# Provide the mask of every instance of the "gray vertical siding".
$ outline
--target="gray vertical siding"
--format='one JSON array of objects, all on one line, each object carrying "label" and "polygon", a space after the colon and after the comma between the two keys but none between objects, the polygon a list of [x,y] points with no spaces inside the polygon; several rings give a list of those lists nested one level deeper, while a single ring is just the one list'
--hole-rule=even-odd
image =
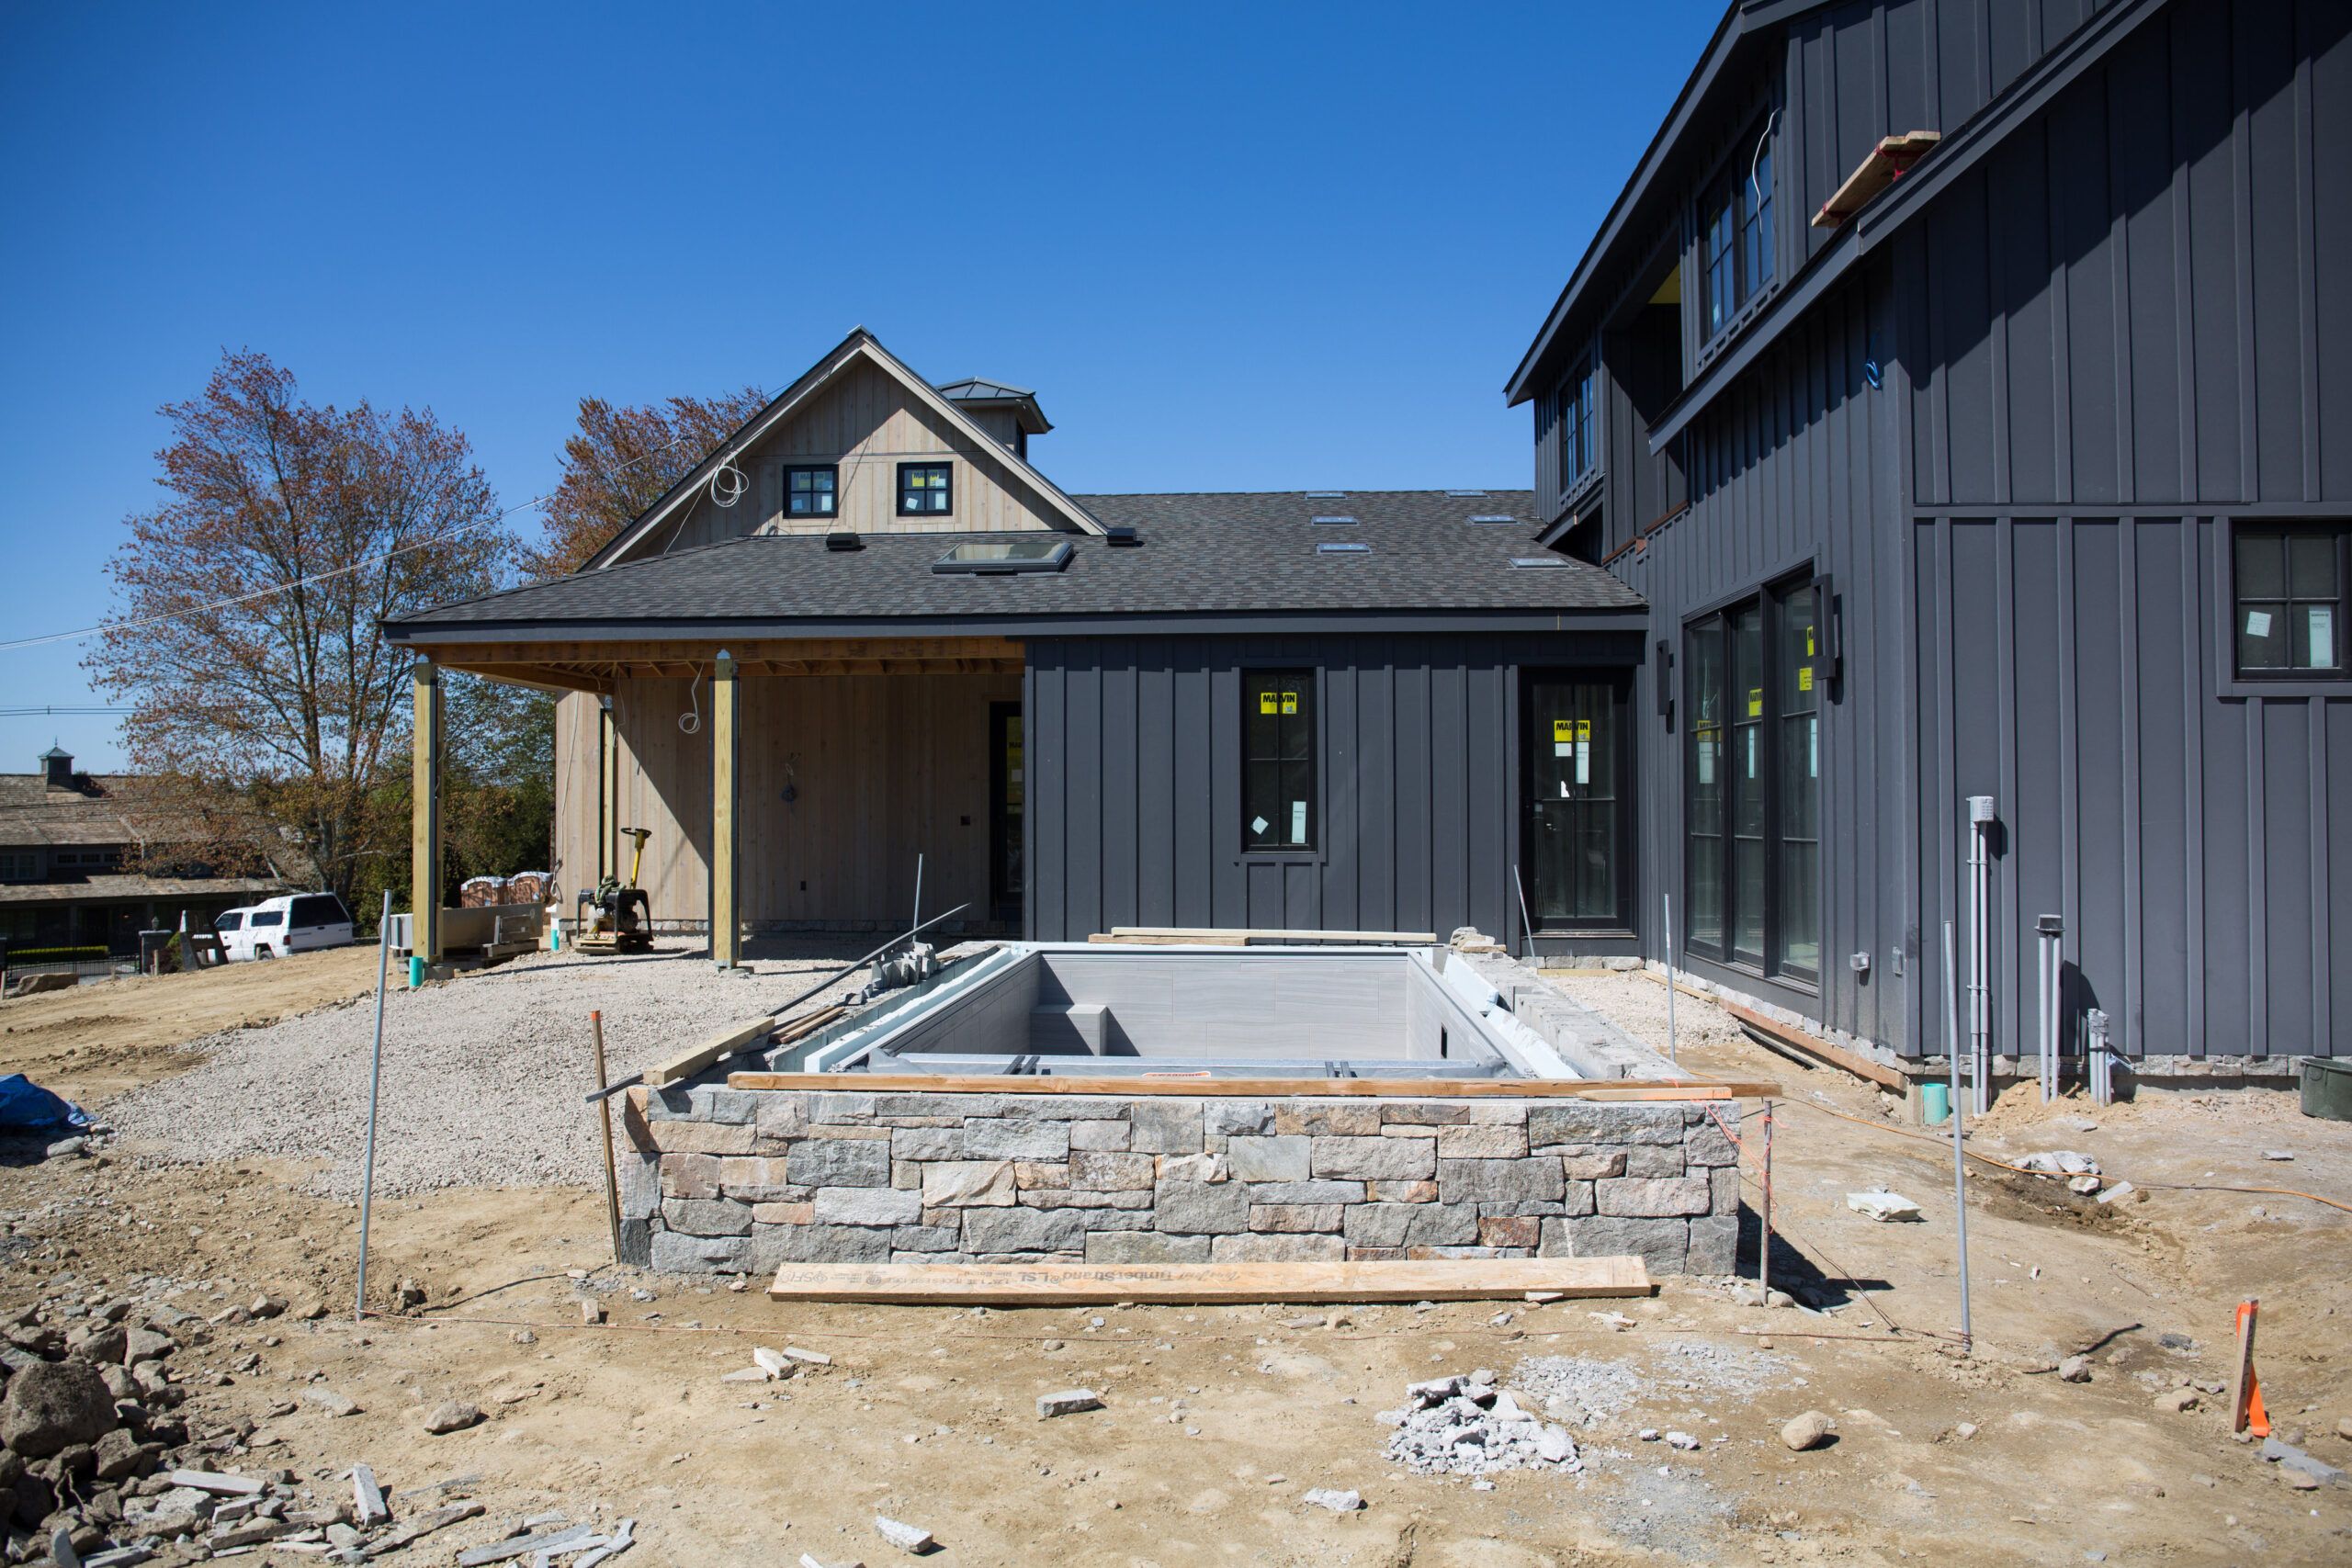
[{"label": "gray vertical siding", "polygon": [[[1498,935],[1512,927],[1510,871],[1517,852],[1516,712],[1520,667],[1624,666],[1639,654],[1636,637],[1570,632],[1542,635],[1382,636],[1034,639],[1027,644],[1028,933],[1037,940],[1078,940],[1118,925],[1448,931],[1467,923]],[[1307,667],[1318,671],[1320,845],[1309,853],[1243,853],[1240,802],[1240,671],[1257,667]]]}]

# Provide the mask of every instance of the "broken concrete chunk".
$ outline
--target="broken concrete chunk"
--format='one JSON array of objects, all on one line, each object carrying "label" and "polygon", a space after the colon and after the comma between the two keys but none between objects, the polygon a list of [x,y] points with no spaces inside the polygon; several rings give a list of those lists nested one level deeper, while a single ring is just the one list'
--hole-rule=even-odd
[{"label": "broken concrete chunk", "polygon": [[1923,1218],[1919,1205],[1907,1198],[1883,1190],[1848,1193],[1846,1201],[1848,1208],[1877,1222],[1916,1222]]},{"label": "broken concrete chunk", "polygon": [[1043,1419],[1103,1408],[1102,1401],[1093,1391],[1082,1388],[1039,1395],[1035,1402],[1039,1418]]},{"label": "broken concrete chunk", "polygon": [[323,1388],[311,1388],[303,1391],[304,1398],[331,1416],[342,1417],[359,1414],[360,1406],[346,1395]]},{"label": "broken concrete chunk", "polygon": [[931,1532],[912,1525],[876,1515],[874,1528],[891,1544],[910,1554],[919,1554],[931,1551],[936,1544]]},{"label": "broken concrete chunk", "polygon": [[356,1522],[362,1527],[388,1520],[390,1514],[382,1492],[370,1466],[363,1463],[353,1466],[352,1476],[354,1486],[354,1511]]},{"label": "broken concrete chunk", "polygon": [[1303,1500],[1308,1505],[1322,1507],[1337,1513],[1347,1513],[1362,1510],[1365,1506],[1359,1491],[1316,1488],[1306,1492]]},{"label": "broken concrete chunk", "polygon": [[828,1354],[787,1345],[780,1354],[791,1360],[820,1366],[831,1366],[833,1359]]},{"label": "broken concrete chunk", "polygon": [[752,1352],[752,1358],[758,1369],[771,1379],[779,1380],[789,1377],[795,1369],[792,1360],[782,1352],[770,1348],[757,1346]]},{"label": "broken concrete chunk", "polygon": [[265,1483],[258,1478],[188,1470],[175,1470],[167,1473],[165,1480],[169,1485],[187,1487],[218,1495],[232,1496],[250,1496],[258,1495],[264,1490]]},{"label": "broken concrete chunk", "polygon": [[2264,1438],[2260,1453],[2263,1460],[2279,1464],[2284,1471],[2310,1477],[2316,1484],[2341,1485],[2346,1480],[2346,1471],[2330,1465],[2274,1437]]},{"label": "broken concrete chunk", "polygon": [[457,1401],[448,1401],[436,1405],[424,1419],[424,1430],[431,1435],[445,1435],[466,1429],[481,1423],[483,1418],[482,1412],[472,1404]]},{"label": "broken concrete chunk", "polygon": [[1834,1429],[1834,1424],[1826,1415],[1817,1410],[1809,1410],[1788,1421],[1781,1429],[1781,1438],[1785,1446],[1794,1451],[1804,1451],[1820,1447],[1827,1440]]},{"label": "broken concrete chunk", "polygon": [[2039,1151],[2016,1161],[2018,1168],[2034,1174],[2073,1176],[2100,1173],[2101,1167],[2096,1158],[2073,1150]]}]

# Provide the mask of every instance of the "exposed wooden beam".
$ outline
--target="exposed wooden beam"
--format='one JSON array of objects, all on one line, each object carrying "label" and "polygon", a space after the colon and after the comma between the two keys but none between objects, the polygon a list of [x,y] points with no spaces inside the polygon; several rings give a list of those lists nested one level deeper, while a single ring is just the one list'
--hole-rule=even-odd
[{"label": "exposed wooden beam", "polygon": [[741,961],[741,821],[738,795],[740,767],[740,682],[735,660],[723,649],[715,660],[710,683],[713,803],[709,919],[712,962],[723,971],[740,968]]},{"label": "exposed wooden beam", "polygon": [[439,916],[442,906],[440,794],[444,694],[437,670],[432,664],[419,664],[413,673],[413,728],[412,901],[411,954],[437,964],[442,955]]},{"label": "exposed wooden beam", "polygon": [[558,692],[577,691],[601,695],[609,692],[611,682],[600,675],[548,665],[437,660],[440,668],[479,675],[501,682]]}]

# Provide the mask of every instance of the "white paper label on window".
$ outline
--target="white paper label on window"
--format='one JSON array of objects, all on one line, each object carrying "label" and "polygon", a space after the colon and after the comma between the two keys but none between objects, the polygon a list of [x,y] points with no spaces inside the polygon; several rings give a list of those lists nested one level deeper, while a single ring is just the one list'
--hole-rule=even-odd
[{"label": "white paper label on window", "polygon": [[1808,721],[1809,777],[1817,780],[1819,776],[1818,740],[1818,719]]},{"label": "white paper label on window", "polygon": [[1262,836],[1270,826],[1268,820],[1261,816],[1254,817],[1251,823],[1252,832]]},{"label": "white paper label on window", "polygon": [[2245,634],[2253,637],[2266,637],[2270,635],[2271,615],[2262,611],[2248,611],[2245,617]]},{"label": "white paper label on window", "polygon": [[1576,749],[1574,742],[1566,741],[1555,741],[1555,754],[1558,759],[1571,756]]},{"label": "white paper label on window", "polygon": [[1590,743],[1587,741],[1579,741],[1575,744],[1575,763],[1576,782],[1579,784],[1589,784]]},{"label": "white paper label on window", "polygon": [[1746,744],[1746,776],[1752,781],[1758,776],[1758,729],[1752,727],[1744,730]]},{"label": "white paper label on window", "polygon": [[2310,667],[2316,669],[2332,669],[2337,662],[2334,643],[2332,606],[2310,606],[2306,609]]},{"label": "white paper label on window", "polygon": [[1699,748],[1697,759],[1698,783],[1702,785],[1713,785],[1714,782],[1715,763],[1715,746],[1711,742],[1702,742]]},{"label": "white paper label on window", "polygon": [[1290,840],[1294,844],[1303,844],[1306,838],[1306,803],[1303,801],[1294,801],[1291,806],[1291,818]]}]

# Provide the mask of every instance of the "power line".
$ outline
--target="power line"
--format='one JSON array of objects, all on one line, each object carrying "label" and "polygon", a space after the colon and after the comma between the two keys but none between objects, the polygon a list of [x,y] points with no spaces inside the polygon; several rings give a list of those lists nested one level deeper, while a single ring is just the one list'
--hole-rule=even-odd
[{"label": "power line", "polygon": [[134,711],[130,707],[75,705],[44,705],[0,709],[0,717],[42,716],[109,716],[125,715]]}]

